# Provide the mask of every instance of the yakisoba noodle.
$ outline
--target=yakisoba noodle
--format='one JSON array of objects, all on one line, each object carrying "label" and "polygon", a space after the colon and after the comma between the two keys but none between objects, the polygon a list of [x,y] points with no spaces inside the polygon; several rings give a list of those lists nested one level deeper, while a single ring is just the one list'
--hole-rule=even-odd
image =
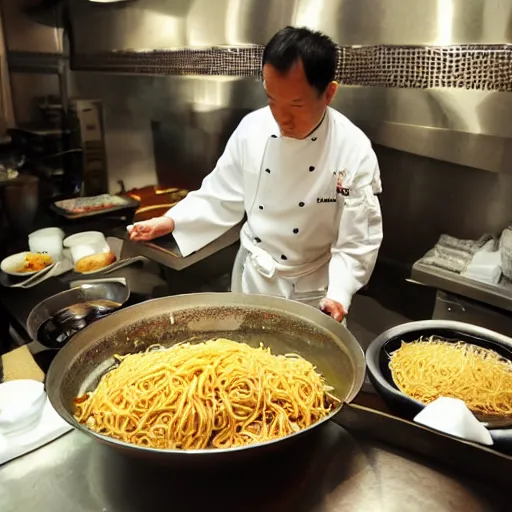
[{"label": "yakisoba noodle", "polygon": [[452,343],[431,337],[427,340],[420,340],[410,343],[403,343],[401,347],[392,354],[389,366],[395,383],[403,393],[427,405],[441,396],[461,399],[478,416],[512,416],[512,363],[493,351],[463,342]]},{"label": "yakisoba noodle", "polygon": [[245,344],[223,339],[217,339],[198,344],[179,344],[170,348],[119,357],[120,365],[102,377],[96,390],[76,400],[75,416],[80,423],[97,432],[132,444],[163,449],[195,449],[236,447],[283,437],[308,427],[327,415],[337,401],[327,394],[328,388],[312,364],[297,355],[272,355],[269,349],[252,348]]}]

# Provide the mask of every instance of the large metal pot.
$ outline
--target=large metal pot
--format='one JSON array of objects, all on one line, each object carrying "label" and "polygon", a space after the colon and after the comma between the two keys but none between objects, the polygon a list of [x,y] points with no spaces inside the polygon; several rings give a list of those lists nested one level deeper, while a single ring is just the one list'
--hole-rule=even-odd
[{"label": "large metal pot", "polygon": [[350,402],[362,388],[365,372],[365,361],[362,349],[348,330],[315,308],[283,299],[265,296],[225,293],[210,293],[175,296],[152,300],[117,312],[91,325],[76,335],[56,356],[47,375],[46,385],[49,398],[56,411],[71,425],[98,440],[114,447],[140,455],[152,455],[161,458],[207,458],[243,455],[254,450],[272,449],[285,444],[334,417],[340,410],[341,406],[316,425],[284,439],[241,448],[222,450],[160,450],[127,444],[93,432],[78,423],[73,416],[73,399],[96,387],[101,376],[114,362],[113,355],[139,352],[156,343],[168,346],[187,340],[201,341],[222,336],[257,347],[262,342],[277,354],[296,352],[313,363],[334,389],[334,393],[343,403]]}]

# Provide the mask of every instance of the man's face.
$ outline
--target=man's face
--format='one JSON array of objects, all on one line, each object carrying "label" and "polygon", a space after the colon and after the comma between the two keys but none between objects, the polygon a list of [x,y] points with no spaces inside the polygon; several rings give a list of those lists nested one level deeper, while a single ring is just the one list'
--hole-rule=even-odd
[{"label": "man's face", "polygon": [[298,60],[287,73],[282,73],[269,64],[263,65],[263,76],[265,89],[268,97],[270,108],[283,136],[298,139],[302,139],[308,136],[322,120],[326,107],[330,104],[336,90],[336,86],[334,82],[330,84],[325,92],[320,94],[317,89],[311,86],[308,82],[304,71],[302,62]]}]

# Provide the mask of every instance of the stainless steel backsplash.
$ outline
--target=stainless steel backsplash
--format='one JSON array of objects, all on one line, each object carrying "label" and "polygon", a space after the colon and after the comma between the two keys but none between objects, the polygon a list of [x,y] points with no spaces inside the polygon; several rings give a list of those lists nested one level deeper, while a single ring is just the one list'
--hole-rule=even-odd
[{"label": "stainless steel backsplash", "polygon": [[[477,237],[484,231],[498,231],[512,220],[512,91],[512,0],[172,0],[133,0],[111,4],[74,0],[70,2],[73,70],[68,73],[70,96],[101,98],[104,103],[110,185],[115,192],[120,178],[128,188],[159,182],[195,188],[213,167],[234,127],[245,114],[266,104],[258,73],[261,48],[277,30],[288,24],[305,25],[328,33],[340,46],[339,80],[343,83],[333,105],[364,129],[373,141],[381,163],[384,186],[382,200],[386,230],[382,256],[408,264],[425,252],[442,231],[464,237]],[[3,0],[8,48],[16,57],[65,54],[61,30],[19,20],[21,0]],[[18,122],[30,121],[34,96],[58,92],[59,83],[51,74],[35,74],[18,69],[10,75]],[[112,73],[119,70],[130,75]]]}]

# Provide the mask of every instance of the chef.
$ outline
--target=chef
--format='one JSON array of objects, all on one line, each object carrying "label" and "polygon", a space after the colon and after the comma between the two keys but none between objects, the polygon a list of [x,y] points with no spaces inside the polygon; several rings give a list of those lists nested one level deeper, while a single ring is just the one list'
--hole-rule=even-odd
[{"label": "chef", "polygon": [[129,226],[128,230],[132,241],[146,241],[172,232],[183,256],[189,255],[216,239],[248,215],[240,234],[241,247],[233,268],[232,291],[280,296],[319,307],[341,322],[349,310],[353,295],[367,283],[373,270],[383,235],[380,205],[376,194],[381,192],[380,174],[377,160],[368,138],[343,115],[329,107],[338,86],[334,81],[337,62],[337,47],[326,35],[303,28],[287,27],[276,34],[266,46],[263,56],[263,82],[269,105],[246,116],[232,135],[213,172],[205,178],[200,189],[191,193],[163,216]]}]

